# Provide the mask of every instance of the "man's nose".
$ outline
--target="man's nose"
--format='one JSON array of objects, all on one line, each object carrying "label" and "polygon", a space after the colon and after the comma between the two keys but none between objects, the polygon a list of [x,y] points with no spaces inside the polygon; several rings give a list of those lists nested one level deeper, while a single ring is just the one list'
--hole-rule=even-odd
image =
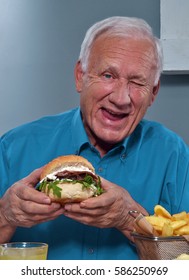
[{"label": "man's nose", "polygon": [[116,84],[112,92],[109,97],[110,102],[111,102],[117,105],[121,106],[130,104],[131,101],[130,96],[130,91],[129,86],[126,80],[124,79],[120,79]]}]

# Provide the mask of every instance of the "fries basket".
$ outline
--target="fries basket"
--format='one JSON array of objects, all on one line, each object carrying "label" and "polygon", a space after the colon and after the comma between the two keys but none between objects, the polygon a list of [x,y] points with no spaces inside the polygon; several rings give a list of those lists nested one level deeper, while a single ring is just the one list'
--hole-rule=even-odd
[{"label": "fries basket", "polygon": [[132,235],[134,239],[136,248],[138,255],[141,260],[167,260],[176,259],[179,255],[184,254],[189,254],[189,244],[185,238],[180,236],[162,237],[145,236],[134,232],[133,231]]}]

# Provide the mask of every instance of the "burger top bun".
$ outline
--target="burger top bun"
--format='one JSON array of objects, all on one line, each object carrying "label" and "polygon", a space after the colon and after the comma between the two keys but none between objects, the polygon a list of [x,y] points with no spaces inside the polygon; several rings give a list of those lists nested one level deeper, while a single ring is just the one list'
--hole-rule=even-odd
[{"label": "burger top bun", "polygon": [[62,168],[70,166],[71,167],[77,167],[79,168],[81,166],[85,167],[91,171],[93,173],[95,172],[94,168],[90,162],[88,160],[81,156],[73,155],[68,155],[64,156],[61,156],[54,159],[47,164],[44,168],[39,179],[42,180],[48,175],[52,173],[55,173],[62,169]]}]

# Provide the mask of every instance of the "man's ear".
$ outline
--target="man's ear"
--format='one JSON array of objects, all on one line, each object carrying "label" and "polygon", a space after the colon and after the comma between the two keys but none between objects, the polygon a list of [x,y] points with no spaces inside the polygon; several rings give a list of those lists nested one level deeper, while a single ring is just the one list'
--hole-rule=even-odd
[{"label": "man's ear", "polygon": [[153,87],[153,90],[150,103],[149,106],[151,106],[155,100],[159,91],[160,85],[160,80],[159,80],[157,85]]},{"label": "man's ear", "polygon": [[75,66],[74,75],[75,73],[75,83],[77,92],[81,93],[80,92],[82,91],[83,83],[83,75],[84,75],[81,65],[80,61],[78,61]]}]

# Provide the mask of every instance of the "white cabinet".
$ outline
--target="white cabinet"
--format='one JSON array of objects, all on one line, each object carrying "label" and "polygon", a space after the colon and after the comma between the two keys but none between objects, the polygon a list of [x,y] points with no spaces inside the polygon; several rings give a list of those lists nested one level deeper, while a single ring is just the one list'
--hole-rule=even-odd
[{"label": "white cabinet", "polygon": [[160,14],[161,24],[160,37],[162,41],[164,53],[164,73],[178,74],[189,73],[189,0],[160,0]]}]

